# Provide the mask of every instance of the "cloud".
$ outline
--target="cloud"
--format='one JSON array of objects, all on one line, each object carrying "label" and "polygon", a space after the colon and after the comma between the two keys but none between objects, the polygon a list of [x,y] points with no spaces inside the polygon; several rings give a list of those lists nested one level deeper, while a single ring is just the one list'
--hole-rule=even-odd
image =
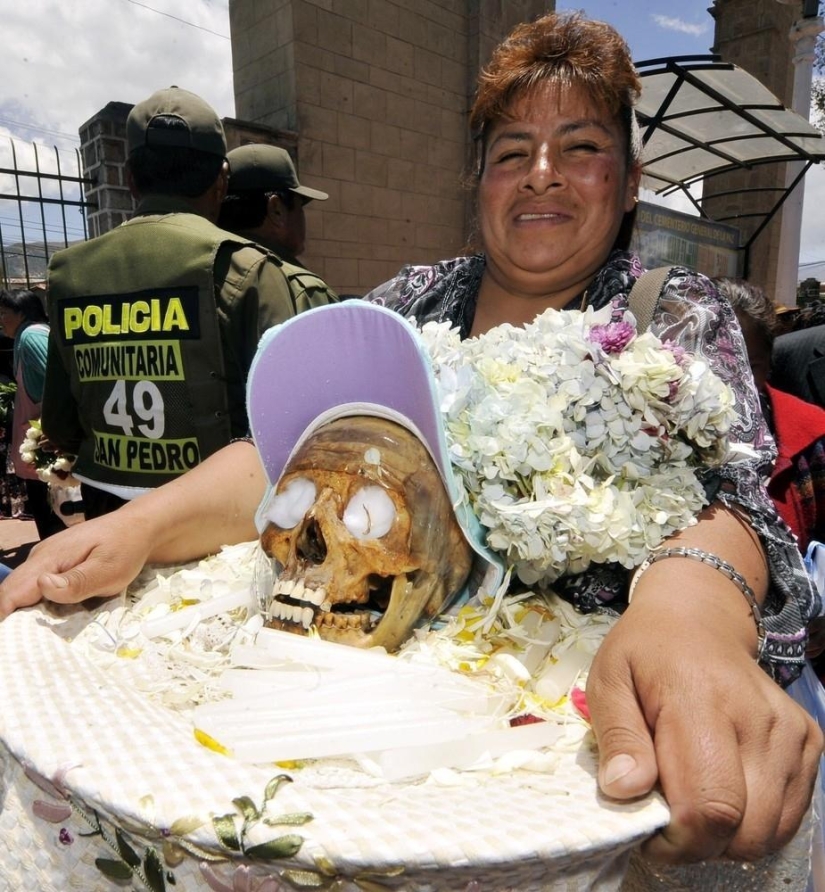
[{"label": "cloud", "polygon": [[[175,84],[201,95],[224,117],[234,117],[234,102],[228,0],[85,0],[67,3],[62,0],[0,0],[3,16],[3,75],[0,79],[0,167],[55,173],[58,153],[62,174],[77,175],[78,128],[110,102],[135,103],[160,88]],[[0,200],[0,236],[7,245],[21,238],[19,215],[23,216],[27,240],[43,240],[39,204]],[[46,197],[57,197],[58,183],[23,175],[19,180],[22,195],[35,195],[40,188]],[[82,221],[76,208],[66,209],[67,234],[70,239],[83,237]],[[46,207],[48,239],[62,239],[63,223],[55,209]],[[17,182],[6,175],[0,175],[0,193],[17,194]],[[66,198],[80,199],[79,188],[66,185]]]},{"label": "cloud", "polygon": [[710,29],[709,23],[691,24],[680,19],[656,14],[651,16],[653,20],[659,27],[669,31],[673,31],[690,35],[697,38],[707,33]]},{"label": "cloud", "polygon": [[78,128],[110,101],[136,102],[162,87],[177,84],[202,95],[222,116],[234,116],[231,51],[229,37],[228,0],[197,0],[183,4],[173,0],[85,0],[71,4],[55,0],[28,0],[24,3],[3,3],[3,76],[0,80],[0,126],[8,128],[24,139],[39,139],[64,146],[76,141]]}]

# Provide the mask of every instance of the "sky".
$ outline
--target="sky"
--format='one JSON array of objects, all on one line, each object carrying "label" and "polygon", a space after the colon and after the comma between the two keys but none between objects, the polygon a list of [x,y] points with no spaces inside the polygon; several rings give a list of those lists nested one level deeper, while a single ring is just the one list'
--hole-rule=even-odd
[{"label": "sky", "polygon": [[[45,148],[37,157],[42,170],[49,171],[55,146],[62,155],[78,148],[77,128],[110,101],[134,103],[159,88],[175,83],[202,95],[223,116],[234,116],[231,54],[227,0],[0,0],[3,51],[0,55],[0,167],[9,167],[9,137],[14,138],[19,163],[33,160],[32,141]],[[708,53],[713,40],[713,19],[707,11],[713,0],[600,0],[571,3],[558,0],[557,9],[583,9],[590,17],[609,21],[627,38],[635,61],[675,55],[699,55]],[[801,262],[825,261],[825,173],[817,167],[807,175]],[[13,227],[7,211],[0,206],[0,227]],[[0,192],[9,186],[0,173]]]}]

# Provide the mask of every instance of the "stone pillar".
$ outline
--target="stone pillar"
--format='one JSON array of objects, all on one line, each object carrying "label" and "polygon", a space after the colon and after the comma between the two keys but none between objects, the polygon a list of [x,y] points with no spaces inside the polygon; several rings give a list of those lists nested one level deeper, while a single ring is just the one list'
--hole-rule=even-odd
[{"label": "stone pillar", "polygon": [[[787,35],[800,11],[772,0],[716,0],[710,11],[716,21],[713,49],[724,61],[734,63],[756,77],[786,106],[791,105],[793,90],[793,72]],[[748,218],[749,212],[757,213],[778,200],[785,188],[786,166],[782,164],[758,165],[750,170],[741,170],[706,180],[704,190],[704,207],[710,217],[740,228],[743,241],[748,241],[762,217]],[[778,213],[757,238],[750,251],[748,278],[773,297],[777,289],[777,264],[782,217]],[[766,191],[749,193],[745,191],[755,187]],[[716,198],[715,193],[729,193]]]},{"label": "stone pillar", "polygon": [[[782,221],[777,264],[776,288],[774,294],[775,301],[785,306],[794,306],[796,302],[804,193],[804,180],[797,184],[786,200],[782,209]],[[825,28],[825,23],[820,16],[797,19],[790,31],[789,38],[793,47],[794,83],[791,107],[807,121],[810,114],[812,78],[816,39]],[[790,187],[804,168],[804,162],[794,162],[786,165],[786,187]]]},{"label": "stone pillar", "polygon": [[93,238],[118,226],[130,216],[134,208],[134,203],[128,188],[125,169],[126,155],[126,139],[125,126],[127,116],[133,105],[120,102],[111,102],[80,127],[81,155],[84,176],[93,180],[93,185],[85,185],[85,199],[89,204],[87,215],[89,237]]}]

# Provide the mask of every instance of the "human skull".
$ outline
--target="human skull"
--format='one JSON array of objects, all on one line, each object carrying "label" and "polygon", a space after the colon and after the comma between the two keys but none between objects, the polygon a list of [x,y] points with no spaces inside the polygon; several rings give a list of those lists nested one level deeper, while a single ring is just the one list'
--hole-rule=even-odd
[{"label": "human skull", "polygon": [[364,647],[381,646],[390,651],[397,649],[420,620],[437,615],[464,584],[471,568],[471,550],[457,521],[438,470],[422,442],[404,427],[383,419],[361,416],[338,419],[323,426],[304,442],[286,467],[266,510],[268,524],[261,536],[262,549],[279,567],[268,609],[270,626],[304,633],[313,625],[322,639]]}]

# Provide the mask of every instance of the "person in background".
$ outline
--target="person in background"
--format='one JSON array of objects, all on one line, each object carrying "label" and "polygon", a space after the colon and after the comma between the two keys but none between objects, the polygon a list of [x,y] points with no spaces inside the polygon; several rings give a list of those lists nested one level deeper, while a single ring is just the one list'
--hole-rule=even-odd
[{"label": "person in background", "polygon": [[[811,542],[825,542],[825,409],[771,386],[773,348],[776,336],[777,324],[775,307],[763,289],[744,280],[721,277],[713,280],[721,293],[729,300],[735,311],[744,335],[755,385],[759,394],[764,415],[777,443],[777,457],[767,488],[781,516],[795,534],[801,554],[805,554]],[[825,661],[821,657],[825,649],[825,618],[813,619],[809,629],[810,638],[807,654],[814,662],[814,668],[820,679],[825,673]]]},{"label": "person in background", "polygon": [[257,244],[216,227],[228,180],[225,133],[217,113],[200,97],[176,86],[156,92],[133,107],[126,122],[128,184],[139,205],[132,219],[104,235],[54,254],[49,267],[49,303],[52,326],[43,409],[43,430],[58,449],[78,455],[74,473],[80,479],[87,518],[100,515],[183,474],[236,437],[246,435],[245,380],[260,337],[264,330],[328,299],[324,294],[294,296],[277,260]]},{"label": "person in background", "polygon": [[[777,513],[762,482],[773,462],[775,448],[760,412],[743,342],[733,311],[708,279],[683,268],[673,268],[662,288],[650,329],[659,337],[698,355],[732,388],[738,413],[731,439],[749,445],[754,456],[702,471],[710,502],[693,524],[664,543],[635,573],[614,565],[600,565],[564,580],[560,592],[582,610],[608,610],[621,614],[598,651],[588,676],[587,697],[600,758],[598,783],[606,797],[627,802],[658,787],[671,808],[669,824],[643,845],[643,853],[660,862],[690,862],[717,857],[750,861],[777,850],[794,836],[810,804],[824,738],[813,719],[780,688],[802,671],[808,620],[819,606],[792,535]],[[618,319],[627,311],[629,291],[644,272],[638,257],[627,252],[641,174],[641,149],[634,109],[641,85],[626,43],[611,26],[574,14],[551,14],[517,27],[495,51],[481,78],[470,120],[479,153],[476,173],[480,252],[427,267],[410,267],[370,296],[404,315],[452,322],[468,338],[504,324],[520,326],[547,310],[611,307]],[[148,561],[178,563],[209,553],[225,543],[256,538],[253,516],[266,488],[260,461],[251,443],[234,443],[182,477],[113,513],[104,523],[88,522],[39,547],[0,587],[0,616],[44,598],[67,603],[120,591]]]},{"label": "person in background", "polygon": [[16,517],[24,512],[25,500],[25,483],[14,473],[11,460],[12,413],[16,387],[13,370],[13,339],[4,335],[0,324],[0,519]]},{"label": "person in background", "polygon": [[28,512],[34,519],[39,538],[42,540],[64,528],[62,521],[53,513],[50,500],[48,484],[38,478],[35,467],[21,459],[20,448],[33,421],[40,420],[46,367],[49,329],[47,315],[40,297],[31,290],[4,290],[0,291],[0,329],[6,336],[14,339],[13,368],[17,388],[12,411],[12,429],[10,443],[11,459],[15,474],[24,482]]},{"label": "person in background", "polygon": [[257,242],[275,253],[283,260],[298,266],[298,258],[305,250],[306,234],[305,205],[314,200],[325,201],[329,197],[327,193],[300,184],[291,157],[285,149],[267,144],[250,143],[231,150],[227,156],[230,172],[227,194],[221,207],[219,225],[223,228]]},{"label": "person in background", "polygon": [[822,322],[822,313],[803,312],[797,314],[794,330],[776,337],[773,348],[771,378],[772,385],[783,392],[825,408],[825,326]]},{"label": "person in background", "polygon": [[753,376],[767,422],[777,442],[778,454],[767,488],[781,515],[797,537],[800,550],[804,554],[811,540],[825,542],[825,409],[785,392],[773,385],[773,352],[777,327],[775,307],[763,289],[744,280],[721,277],[714,280],[721,294],[728,298],[735,311],[744,335]]},{"label": "person in background", "polygon": [[300,185],[292,161],[287,151],[279,147],[263,144],[248,144],[230,151],[227,157],[230,167],[228,191],[221,207],[218,225],[240,236],[254,241],[275,254],[294,294],[301,295],[314,303],[338,301],[338,296],[322,279],[301,265],[297,258],[305,250],[306,228],[304,205],[313,200],[327,200],[327,193]]}]

